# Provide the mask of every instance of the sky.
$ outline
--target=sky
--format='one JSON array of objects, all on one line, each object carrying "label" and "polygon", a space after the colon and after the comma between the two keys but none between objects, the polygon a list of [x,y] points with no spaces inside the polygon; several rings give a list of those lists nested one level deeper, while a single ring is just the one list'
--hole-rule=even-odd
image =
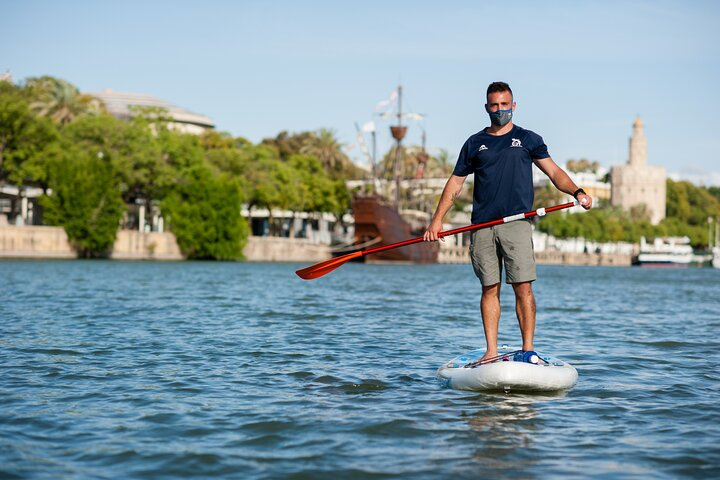
[{"label": "sky", "polygon": [[490,124],[484,109],[486,85],[499,79],[512,85],[517,106],[513,122],[542,135],[555,161],[561,165],[569,159],[586,158],[607,167],[626,163],[633,121],[639,114],[645,125],[649,164],[664,166],[670,175],[704,185],[720,185],[720,2],[710,1],[479,1],[234,1],[80,1],[0,0],[0,73],[9,71],[17,83],[34,76],[51,75],[70,81],[83,92],[116,91],[148,94],[211,118],[219,130],[257,142],[285,130],[295,132],[325,128],[333,130],[351,157],[360,163],[366,161],[357,145],[356,124],[377,121],[379,153],[390,148],[389,123],[378,116],[374,107],[402,83],[405,109],[427,115],[422,122],[410,122],[407,143],[418,144],[424,129],[430,154],[445,149],[454,162],[465,139]]}]

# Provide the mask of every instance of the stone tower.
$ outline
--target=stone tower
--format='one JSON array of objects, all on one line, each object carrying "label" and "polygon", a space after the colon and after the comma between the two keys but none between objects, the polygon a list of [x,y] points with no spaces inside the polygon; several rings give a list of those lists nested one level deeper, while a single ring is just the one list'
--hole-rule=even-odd
[{"label": "stone tower", "polygon": [[647,165],[647,141],[645,136],[643,122],[638,116],[633,125],[633,133],[629,143],[629,159],[626,165],[613,166],[611,172],[611,181],[612,187],[611,202],[612,206],[618,206],[628,210],[632,207],[644,204],[650,216],[652,224],[658,224],[666,215],[666,172],[664,167]]}]

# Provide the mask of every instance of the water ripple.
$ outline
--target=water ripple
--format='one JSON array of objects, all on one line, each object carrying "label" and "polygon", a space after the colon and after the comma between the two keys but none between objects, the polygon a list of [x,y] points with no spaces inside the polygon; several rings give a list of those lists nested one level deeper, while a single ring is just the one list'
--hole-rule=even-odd
[{"label": "water ripple", "polygon": [[[709,477],[720,465],[719,349],[720,272],[713,270],[658,270],[588,267],[541,267],[535,287],[538,306],[537,348],[573,363],[581,374],[578,385],[569,392],[547,395],[474,394],[444,389],[434,378],[436,368],[456,354],[483,346],[478,283],[468,266],[400,266],[348,264],[322,279],[304,283],[292,274],[297,265],[220,263],[48,262],[0,262],[5,282],[0,292],[0,430],[0,478],[371,478],[586,477]],[[516,346],[519,341],[511,289],[502,286],[500,342]]]}]

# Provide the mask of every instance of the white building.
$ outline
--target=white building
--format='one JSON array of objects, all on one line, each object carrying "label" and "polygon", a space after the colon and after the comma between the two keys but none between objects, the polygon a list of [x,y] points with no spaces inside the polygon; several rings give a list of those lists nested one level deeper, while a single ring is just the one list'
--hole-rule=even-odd
[{"label": "white building", "polygon": [[[611,197],[611,185],[603,180],[607,173],[606,169],[601,167],[595,172],[571,172],[565,163],[563,168],[572,180],[588,194],[592,197],[595,205],[602,203],[609,202]],[[536,189],[544,187],[552,182],[540,169],[533,165],[533,184]],[[568,201],[573,197],[567,196]]]},{"label": "white building", "polygon": [[111,89],[106,89],[101,92],[89,94],[99,99],[104,103],[108,112],[116,118],[125,119],[131,118],[138,113],[133,112],[133,108],[158,108],[164,110],[172,120],[169,124],[169,128],[185,133],[198,135],[209,129],[213,129],[214,125],[211,119],[204,115],[198,114],[156,98],[149,95],[132,93],[115,92]]}]

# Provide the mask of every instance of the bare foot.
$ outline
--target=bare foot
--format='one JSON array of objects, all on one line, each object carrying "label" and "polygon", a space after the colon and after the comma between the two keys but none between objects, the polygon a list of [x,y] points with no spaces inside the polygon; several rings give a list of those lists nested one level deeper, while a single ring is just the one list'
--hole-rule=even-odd
[{"label": "bare foot", "polygon": [[493,351],[488,350],[478,361],[478,363],[480,363],[496,359],[498,356],[497,350]]}]

